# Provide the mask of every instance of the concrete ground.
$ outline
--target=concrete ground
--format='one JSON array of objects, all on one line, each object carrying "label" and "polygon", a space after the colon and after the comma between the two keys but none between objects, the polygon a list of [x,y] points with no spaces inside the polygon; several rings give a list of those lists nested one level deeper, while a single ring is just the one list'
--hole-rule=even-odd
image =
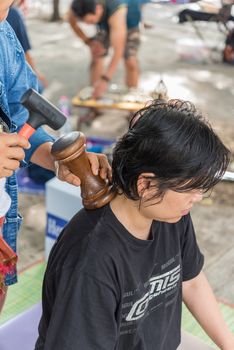
[{"label": "concrete ground", "polygon": [[[214,128],[221,136],[227,145],[234,150],[234,121],[233,117],[234,107],[234,67],[226,65],[221,62],[221,51],[224,41],[224,36],[218,29],[216,24],[208,23],[202,23],[198,24],[205,41],[205,46],[196,42],[197,36],[193,26],[189,23],[180,25],[175,22],[175,14],[181,7],[173,5],[149,4],[144,8],[144,15],[145,21],[149,21],[155,26],[151,29],[142,29],[142,43],[139,56],[141,68],[141,87],[147,90],[153,90],[156,86],[160,76],[162,76],[168,88],[168,93],[171,98],[189,99],[199,107],[209,119]],[[58,23],[50,23],[44,18],[48,16],[48,2],[42,1],[44,7],[35,5],[29,15],[27,23],[33,46],[33,55],[38,66],[46,76],[49,82],[49,86],[45,93],[46,97],[56,104],[61,95],[66,95],[71,99],[79,89],[88,85],[89,52],[86,46],[74,35],[65,21]],[[211,198],[205,200],[194,208],[192,214],[200,246],[206,257],[205,270],[217,297],[234,304],[234,187],[234,183],[228,182],[222,182],[214,190]],[[45,224],[45,209],[43,196],[34,196],[20,194],[20,208],[25,219],[19,238],[19,268],[22,269],[43,257]],[[107,112],[90,126],[84,126],[85,134],[95,134],[105,137],[119,136],[127,127],[127,121],[123,113]],[[121,65],[113,80],[117,83],[123,83],[123,66]],[[81,111],[73,107],[72,118],[74,129]],[[188,51],[194,56],[194,60],[189,62],[181,60],[181,56]],[[200,55],[205,57],[204,62],[197,62]],[[68,3],[64,0],[62,4],[64,9]],[[92,29],[84,28],[91,33]],[[196,52],[191,48],[196,46]]]}]

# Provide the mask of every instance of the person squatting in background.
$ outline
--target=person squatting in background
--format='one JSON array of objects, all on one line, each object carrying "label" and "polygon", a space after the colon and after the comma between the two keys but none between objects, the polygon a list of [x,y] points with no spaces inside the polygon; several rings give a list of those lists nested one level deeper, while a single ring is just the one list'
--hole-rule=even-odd
[{"label": "person squatting in background", "polygon": [[[101,97],[106,90],[122,58],[124,58],[126,74],[125,81],[128,88],[137,87],[139,76],[139,69],[137,56],[140,40],[139,26],[141,19],[141,0],[108,0],[104,1],[98,0],[73,0],[71,6],[69,13],[69,21],[71,26],[74,31],[84,42],[90,49],[91,54],[90,77],[91,83],[94,88],[93,96],[96,98]],[[83,22],[87,24],[96,24],[97,32],[94,37],[87,37],[78,22]],[[109,64],[105,69],[104,67],[104,59],[107,54],[110,47],[114,50]]]}]

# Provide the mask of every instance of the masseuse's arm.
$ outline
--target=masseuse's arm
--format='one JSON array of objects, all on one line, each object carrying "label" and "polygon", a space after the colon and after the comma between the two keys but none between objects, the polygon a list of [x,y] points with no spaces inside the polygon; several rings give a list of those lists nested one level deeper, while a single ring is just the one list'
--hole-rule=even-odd
[{"label": "masseuse's arm", "polygon": [[[44,168],[54,171],[59,179],[67,182],[73,185],[78,186],[80,185],[80,179],[72,173],[70,171],[65,165],[58,163],[60,162],[55,162],[51,154],[51,150],[53,143],[51,142],[46,142],[39,146],[32,155],[30,161]],[[107,157],[103,154],[99,154],[87,152],[87,156],[90,163],[93,174],[96,175],[98,174],[104,179],[108,177],[110,180],[111,176],[111,168],[108,162]]]}]

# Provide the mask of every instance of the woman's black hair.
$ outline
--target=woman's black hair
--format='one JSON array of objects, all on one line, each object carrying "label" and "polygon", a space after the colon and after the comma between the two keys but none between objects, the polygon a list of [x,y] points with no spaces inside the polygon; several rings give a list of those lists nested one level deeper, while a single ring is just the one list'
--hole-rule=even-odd
[{"label": "woman's black hair", "polygon": [[137,187],[137,182],[140,175],[144,173],[151,173],[154,175],[146,178],[155,179],[156,187],[154,198],[162,198],[168,188],[178,192],[183,192],[197,189],[206,192],[212,188],[222,177],[227,168],[230,158],[230,152],[215,133],[210,125],[196,109],[192,103],[180,100],[155,100],[148,106],[140,110],[134,114],[130,124],[128,132],[118,141],[114,150],[112,166],[113,174],[113,187],[120,193],[133,200],[139,200],[140,198]]}]

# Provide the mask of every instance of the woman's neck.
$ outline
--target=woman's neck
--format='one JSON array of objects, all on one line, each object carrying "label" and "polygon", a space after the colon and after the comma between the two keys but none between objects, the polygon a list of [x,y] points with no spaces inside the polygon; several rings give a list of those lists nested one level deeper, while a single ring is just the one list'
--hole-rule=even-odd
[{"label": "woman's neck", "polygon": [[110,206],[114,214],[124,227],[135,237],[139,239],[146,240],[149,238],[150,230],[152,224],[152,220],[143,216],[139,208],[140,204],[139,201],[134,201],[129,199],[122,195],[118,195],[111,201]]}]

